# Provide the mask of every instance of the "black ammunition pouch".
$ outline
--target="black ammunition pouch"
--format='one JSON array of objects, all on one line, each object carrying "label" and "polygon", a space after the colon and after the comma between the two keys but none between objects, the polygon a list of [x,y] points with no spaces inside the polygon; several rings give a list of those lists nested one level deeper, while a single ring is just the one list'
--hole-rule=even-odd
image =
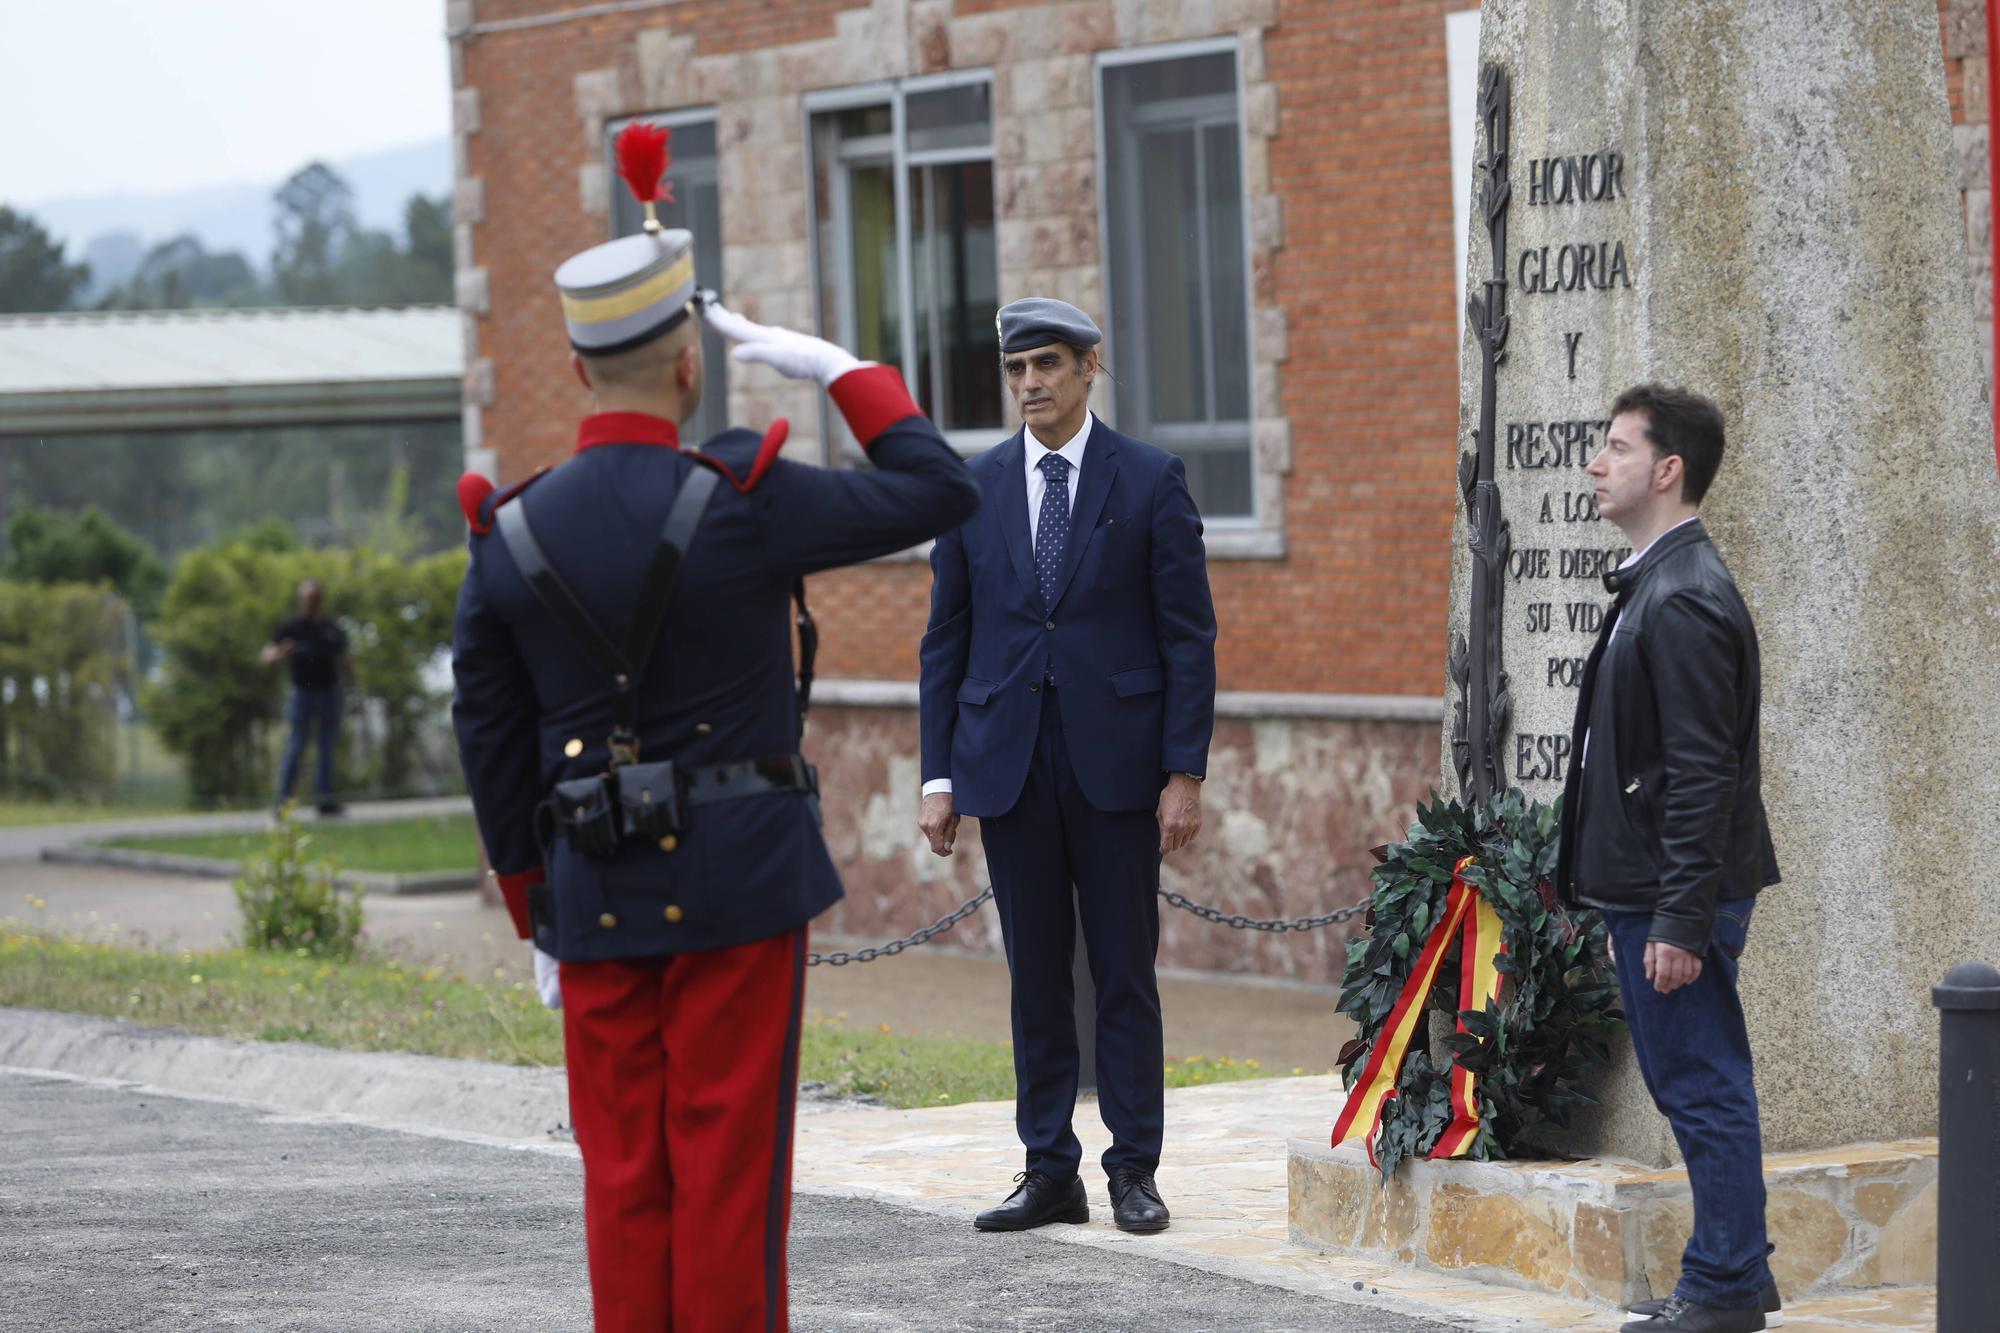
[{"label": "black ammunition pouch", "polygon": [[650,762],[624,765],[615,770],[617,801],[624,833],[628,837],[656,842],[665,837],[680,837],[685,831],[680,774],[671,762]]},{"label": "black ammunition pouch", "polygon": [[607,773],[558,783],[546,804],[553,832],[567,841],[578,853],[595,858],[609,858],[616,855],[620,838],[620,814],[617,804],[615,779]]}]

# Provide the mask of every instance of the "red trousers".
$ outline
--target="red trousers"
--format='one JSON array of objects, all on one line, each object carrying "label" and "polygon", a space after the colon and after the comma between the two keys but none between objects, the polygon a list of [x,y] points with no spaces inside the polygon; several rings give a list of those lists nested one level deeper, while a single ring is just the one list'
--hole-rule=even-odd
[{"label": "red trousers", "polygon": [[787,1329],[786,1243],[806,939],[805,928],[727,949],[650,958],[560,965],[571,1114],[584,1165],[586,1234],[595,1326],[599,1333],[732,1333]]}]

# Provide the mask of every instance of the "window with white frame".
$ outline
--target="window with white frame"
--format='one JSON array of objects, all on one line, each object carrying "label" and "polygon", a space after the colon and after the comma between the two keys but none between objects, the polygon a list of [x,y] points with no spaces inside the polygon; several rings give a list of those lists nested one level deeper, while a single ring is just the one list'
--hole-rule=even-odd
[{"label": "window with white frame", "polygon": [[1190,488],[1205,518],[1253,519],[1252,374],[1242,137],[1234,43],[1190,50],[1106,53],[1099,62],[1103,144],[1103,207],[1119,429],[1179,453],[1185,462]]},{"label": "window with white frame", "polygon": [[[696,283],[726,297],[722,264],[722,237],[715,115],[710,110],[658,114],[615,121],[607,125],[607,159],[611,167],[611,219],[613,236],[623,236],[643,230],[644,210],[617,174],[616,158],[609,145],[620,130],[634,118],[669,128],[671,163],[665,176],[675,200],[656,204],[656,213],[664,226],[693,232]],[[705,441],[728,427],[728,362],[726,341],[704,324],[702,338],[706,382],[699,410],[683,427],[689,442]]]},{"label": "window with white frame", "polygon": [[958,447],[987,448],[1005,426],[994,317],[998,306],[990,75],[960,73],[809,96],[814,238],[820,332],[863,358],[900,367],[918,403]]}]

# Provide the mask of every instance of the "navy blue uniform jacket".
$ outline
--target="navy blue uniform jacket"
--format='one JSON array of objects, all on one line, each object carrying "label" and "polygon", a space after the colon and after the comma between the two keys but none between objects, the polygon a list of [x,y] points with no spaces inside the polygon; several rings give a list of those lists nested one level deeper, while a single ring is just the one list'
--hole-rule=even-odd
[{"label": "navy blue uniform jacket", "polygon": [[[547,874],[558,929],[533,936],[540,948],[567,962],[666,954],[730,946],[795,929],[839,899],[843,891],[819,831],[817,798],[800,792],[770,793],[693,808],[675,848],[627,843],[614,860],[586,859],[558,838],[544,862],[534,834],[534,810],[557,782],[603,772],[614,714],[610,690],[584,653],[545,611],[490,524],[500,496],[466,497],[474,532],[456,616],[454,725],[481,835],[521,935],[528,937],[525,891]],[[907,549],[966,519],[979,502],[963,463],[914,405],[893,368],[862,368],[837,380],[832,393],[875,467],[837,471],[774,459],[781,436],[727,430],[701,448],[725,472],[685,557],[681,582],[645,672],[641,700],[641,758],[701,767],[798,750],[790,597],[794,577]],[[670,504],[699,461],[678,449],[672,424],[643,414],[609,413],[585,419],[576,454],[520,492],[526,517],[552,565],[601,627],[622,635]]]},{"label": "navy blue uniform jacket", "polygon": [[977,817],[1003,816],[1020,798],[1035,743],[1045,675],[1052,675],[1071,762],[1084,796],[1105,812],[1153,809],[1169,772],[1204,775],[1213,725],[1216,628],[1199,517],[1178,456],[1110,429],[1100,419],[1092,424],[1076,486],[1065,565],[1057,577],[1054,606],[1044,606],[1035,575],[1028,517],[1023,431],[971,461],[983,501],[978,513],[934,544],[932,607],[921,650],[922,779],[950,778],[956,812]]}]

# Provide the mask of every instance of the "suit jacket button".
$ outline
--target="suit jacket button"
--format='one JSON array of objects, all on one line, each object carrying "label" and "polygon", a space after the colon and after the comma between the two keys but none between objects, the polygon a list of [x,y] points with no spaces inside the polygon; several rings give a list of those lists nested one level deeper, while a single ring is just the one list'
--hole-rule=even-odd
[{"label": "suit jacket button", "polygon": [[1028,687],[1031,692],[1039,692],[1039,681],[1036,682],[1031,682]]},{"label": "suit jacket button", "polygon": [[658,841],[658,847],[662,852],[671,853],[677,849],[678,841],[675,835],[669,834],[661,837]]},{"label": "suit jacket button", "polygon": [[706,736],[712,734],[713,730],[713,725],[706,722],[696,723],[694,729],[695,733],[700,736]]},{"label": "suit jacket button", "polygon": [[1053,620],[1047,620],[1044,625],[1045,630],[1052,631],[1055,627]]},{"label": "suit jacket button", "polygon": [[617,923],[617,917],[613,914],[609,912],[604,912],[598,919],[598,924],[605,929],[611,929],[616,927]]},{"label": "suit jacket button", "polygon": [[572,738],[566,742],[563,748],[563,753],[570,758],[575,758],[581,755],[585,744],[578,738]]},{"label": "suit jacket button", "polygon": [[683,909],[678,905],[667,905],[663,911],[664,919],[670,924],[677,924],[682,921],[684,914]]}]

